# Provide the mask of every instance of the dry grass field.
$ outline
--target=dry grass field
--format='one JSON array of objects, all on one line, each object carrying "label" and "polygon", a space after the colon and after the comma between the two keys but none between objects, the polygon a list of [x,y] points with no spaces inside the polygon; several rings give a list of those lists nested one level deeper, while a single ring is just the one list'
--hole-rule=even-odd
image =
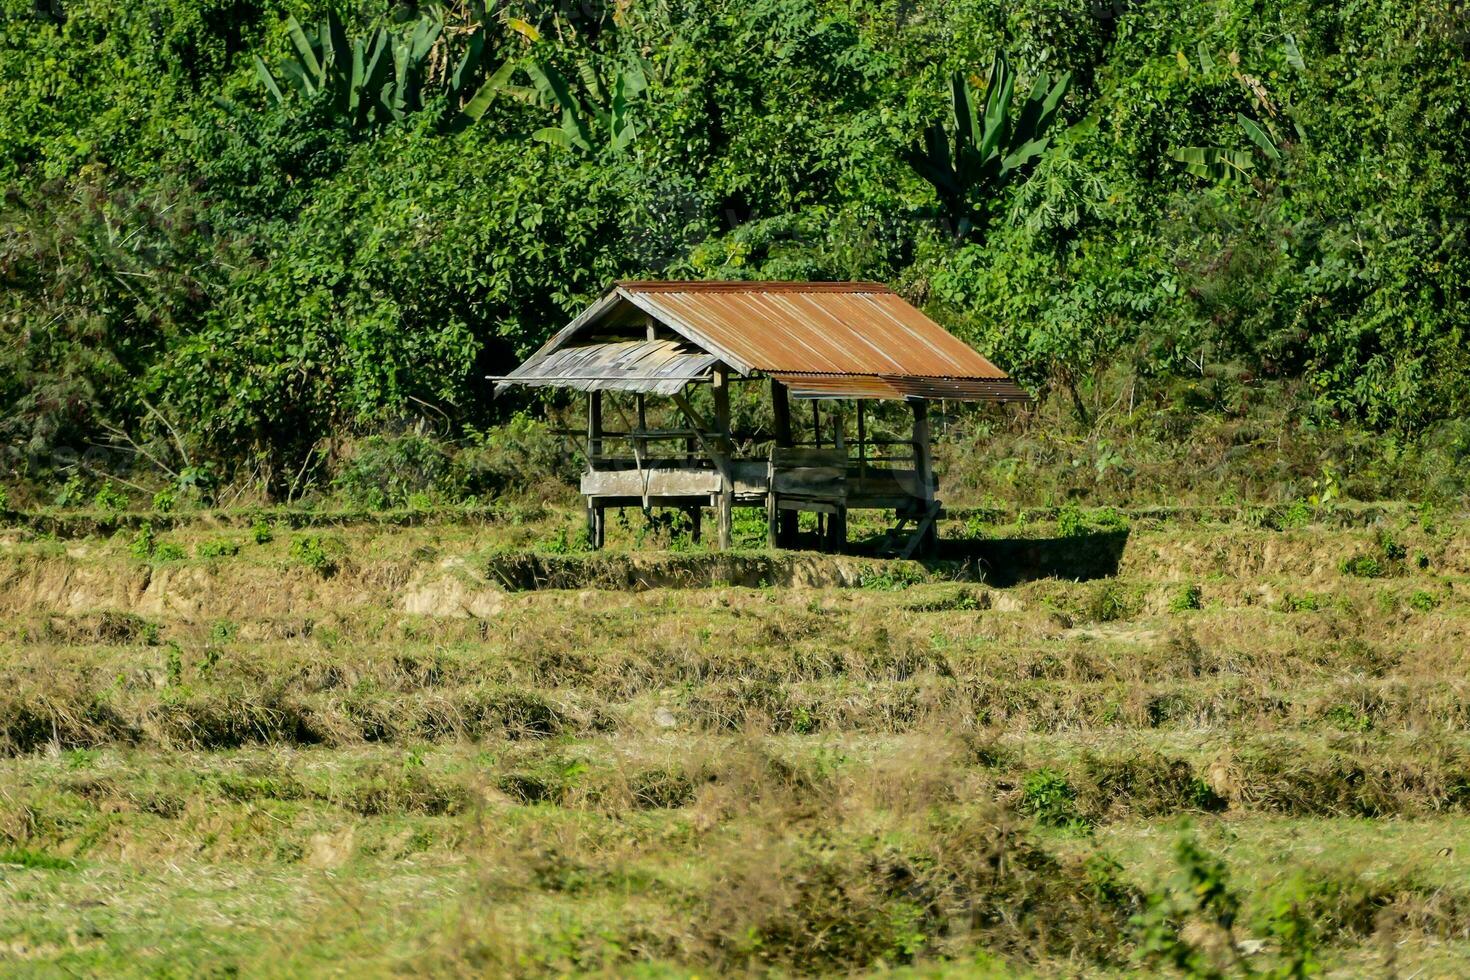
[{"label": "dry grass field", "polygon": [[760,526],[736,528],[750,550],[715,555],[669,529],[613,522],[608,552],[578,552],[578,515],[552,507],[387,516],[262,513],[21,516],[0,534],[0,968],[4,974],[329,975],[598,972],[625,974],[885,972],[937,975],[1303,974],[1450,976],[1470,971],[1470,530],[1462,517],[1391,505],[1330,510],[954,512],[945,525],[946,559],[928,565],[758,550]]}]

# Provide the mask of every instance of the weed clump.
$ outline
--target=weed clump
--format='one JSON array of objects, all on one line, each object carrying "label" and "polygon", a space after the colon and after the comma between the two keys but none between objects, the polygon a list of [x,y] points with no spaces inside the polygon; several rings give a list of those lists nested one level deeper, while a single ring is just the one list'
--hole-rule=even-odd
[{"label": "weed clump", "polygon": [[1354,577],[1365,578],[1378,578],[1385,575],[1386,571],[1382,563],[1373,555],[1359,554],[1342,560],[1339,564],[1339,571],[1343,574]]},{"label": "weed clump", "polygon": [[1033,816],[1041,825],[1077,832],[1085,832],[1091,825],[1076,808],[1077,792],[1063,774],[1051,768],[1042,768],[1029,773],[1024,777],[1021,788],[1022,792],[1019,808],[1021,812]]},{"label": "weed clump", "polygon": [[1202,609],[1203,590],[1198,583],[1188,583],[1181,586],[1170,598],[1168,608],[1170,612],[1179,613]]},{"label": "weed clump", "polygon": [[237,542],[225,539],[211,541],[201,542],[196,548],[196,557],[203,559],[214,559],[236,556],[241,549]]},{"label": "weed clump", "polygon": [[306,535],[293,540],[288,551],[288,557],[293,561],[315,572],[323,578],[331,577],[338,569],[338,563],[333,554],[337,549],[333,546],[334,542],[316,535]]},{"label": "weed clump", "polygon": [[1408,598],[1408,604],[1411,609],[1421,612],[1430,612],[1437,608],[1440,602],[1439,598],[1432,593],[1422,590],[1417,590]]}]

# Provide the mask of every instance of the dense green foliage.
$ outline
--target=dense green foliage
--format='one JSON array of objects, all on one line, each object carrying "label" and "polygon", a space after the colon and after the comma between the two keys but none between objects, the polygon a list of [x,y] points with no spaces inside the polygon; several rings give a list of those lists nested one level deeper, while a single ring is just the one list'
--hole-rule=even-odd
[{"label": "dense green foliage", "polygon": [[[830,2],[699,0],[582,5],[335,3],[346,39],[387,38],[417,74],[402,109],[344,121],[343,85],[265,86],[255,59],[274,70],[302,57],[287,17],[315,25],[326,11],[287,0],[4,0],[0,7],[0,433],[11,472],[43,477],[109,447],[83,474],[142,467],[176,480],[250,480],[276,493],[335,454],[341,437],[423,418],[457,431],[497,420],[483,375],[505,370],[615,277],[873,278],[895,283],[1046,398],[1053,391],[1084,426],[1114,404],[1186,432],[1197,415],[1232,416],[1269,400],[1293,426],[1349,426],[1438,442],[1452,463],[1470,457],[1467,327],[1470,76],[1463,54],[1470,18],[1454,0],[1372,0],[1355,6],[1161,0],[1109,7],[1080,0]],[[975,233],[956,238],[939,196],[909,155],[931,125],[948,125],[955,73],[982,91],[995,57],[1008,52],[1019,106],[1038,80],[1071,75],[1049,142],[1022,172],[964,203]],[[424,16],[444,25],[428,41]]]}]

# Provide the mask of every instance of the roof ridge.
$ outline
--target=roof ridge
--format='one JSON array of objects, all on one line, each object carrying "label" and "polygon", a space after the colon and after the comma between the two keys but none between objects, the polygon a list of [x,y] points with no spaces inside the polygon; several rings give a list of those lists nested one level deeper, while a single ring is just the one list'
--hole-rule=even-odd
[{"label": "roof ridge", "polygon": [[894,290],[885,284],[871,281],[767,281],[745,280],[618,280],[615,285],[620,288],[638,292],[825,292],[896,294]]}]

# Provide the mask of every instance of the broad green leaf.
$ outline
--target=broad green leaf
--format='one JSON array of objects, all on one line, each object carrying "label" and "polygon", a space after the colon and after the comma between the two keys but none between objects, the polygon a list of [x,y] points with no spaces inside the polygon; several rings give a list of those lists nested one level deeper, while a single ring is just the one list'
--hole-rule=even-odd
[{"label": "broad green leaf", "polygon": [[1215,69],[1215,62],[1205,42],[1201,40],[1197,47],[1197,55],[1202,73],[1207,74],[1212,73]]},{"label": "broad green leaf", "polygon": [[517,61],[509,59],[484,81],[460,112],[471,121],[478,121],[484,114],[496,95],[504,89],[506,81],[511,77],[517,66]]},{"label": "broad green leaf", "polygon": [[323,74],[323,66],[303,28],[293,15],[287,17],[287,32],[295,48],[302,69],[314,79],[313,90],[319,87]]},{"label": "broad green leaf", "polygon": [[279,103],[284,101],[284,96],[264,61],[257,54],[253,59],[257,76],[272,97]]},{"label": "broad green leaf", "polygon": [[1237,122],[1255,144],[1269,157],[1274,160],[1281,160],[1281,154],[1268,134],[1253,120],[1243,114],[1237,113]]},{"label": "broad green leaf", "polygon": [[1306,72],[1306,65],[1293,34],[1287,33],[1284,38],[1284,43],[1288,64],[1300,72]]}]

